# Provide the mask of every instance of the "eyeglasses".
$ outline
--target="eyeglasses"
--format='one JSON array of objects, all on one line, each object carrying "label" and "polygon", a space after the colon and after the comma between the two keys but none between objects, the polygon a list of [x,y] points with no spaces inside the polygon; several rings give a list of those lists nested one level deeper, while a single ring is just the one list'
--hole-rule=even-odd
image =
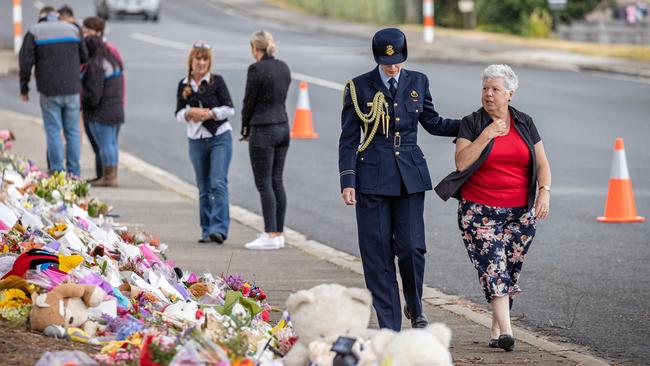
[{"label": "eyeglasses", "polygon": [[196,42],[193,44],[193,48],[200,48],[204,49],[211,50],[211,46],[209,44],[201,42]]}]

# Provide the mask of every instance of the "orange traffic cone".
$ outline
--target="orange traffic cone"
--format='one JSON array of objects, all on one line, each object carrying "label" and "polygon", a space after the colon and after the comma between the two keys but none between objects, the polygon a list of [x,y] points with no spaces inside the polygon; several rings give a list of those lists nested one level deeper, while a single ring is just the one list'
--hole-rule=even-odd
[{"label": "orange traffic cone", "polygon": [[601,222],[612,222],[616,223],[633,222],[641,222],[646,221],[644,217],[638,216],[633,195],[632,182],[629,175],[624,148],[624,142],[622,138],[615,139],[615,146],[614,157],[611,169],[608,193],[604,215],[596,219]]},{"label": "orange traffic cone", "polygon": [[290,134],[291,138],[296,138],[311,139],[318,138],[318,134],[314,131],[308,93],[308,83],[302,80],[299,85],[299,95],[297,105],[294,116],[292,130]]}]

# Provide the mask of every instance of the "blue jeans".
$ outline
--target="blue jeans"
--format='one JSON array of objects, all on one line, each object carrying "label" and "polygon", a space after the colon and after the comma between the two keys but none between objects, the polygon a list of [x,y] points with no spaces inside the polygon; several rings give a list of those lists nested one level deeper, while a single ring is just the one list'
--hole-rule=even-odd
[{"label": "blue jeans", "polygon": [[213,137],[201,139],[189,139],[189,156],[195,172],[195,177],[199,192],[199,200],[200,222],[203,238],[212,233],[220,233],[227,239],[229,223],[228,171],[232,156],[232,142],[231,131]]},{"label": "blue jeans", "polygon": [[[68,173],[76,176],[80,176],[80,136],[79,115],[80,109],[79,94],[52,96],[47,96],[40,94],[40,104],[42,112],[47,143],[47,156],[49,168],[52,172],[67,170]],[[65,151],[63,142],[61,138],[61,131],[62,129],[65,137]],[[64,156],[66,163],[66,169],[64,169]]]},{"label": "blue jeans", "polygon": [[90,121],[89,126],[93,137],[97,145],[102,167],[110,167],[108,166],[116,167],[118,164],[118,153],[119,149],[118,144],[118,135],[120,124],[107,124],[95,121]]}]

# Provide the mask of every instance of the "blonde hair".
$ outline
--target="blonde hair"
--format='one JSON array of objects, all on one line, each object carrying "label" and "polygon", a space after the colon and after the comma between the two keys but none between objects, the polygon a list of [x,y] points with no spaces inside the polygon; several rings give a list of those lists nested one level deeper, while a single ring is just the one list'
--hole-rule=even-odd
[{"label": "blonde hair", "polygon": [[188,57],[188,70],[187,81],[183,89],[182,94],[183,99],[187,99],[191,95],[193,91],[191,87],[192,69],[192,61],[196,58],[203,58],[207,59],[209,63],[208,68],[208,73],[211,70],[212,54],[211,50],[207,48],[192,47]]},{"label": "blonde hair", "polygon": [[270,32],[263,30],[253,32],[250,43],[252,47],[264,52],[266,55],[274,56],[277,51],[277,47],[274,41],[272,34]]}]

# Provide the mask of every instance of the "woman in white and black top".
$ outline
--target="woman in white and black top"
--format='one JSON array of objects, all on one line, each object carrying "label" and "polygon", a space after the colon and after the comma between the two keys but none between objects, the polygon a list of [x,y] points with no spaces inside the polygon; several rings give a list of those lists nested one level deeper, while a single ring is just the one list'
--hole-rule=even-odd
[{"label": "woman in white and black top", "polygon": [[178,82],[176,120],[185,124],[189,143],[189,156],[192,163],[199,192],[200,223],[202,232],[199,242],[204,243],[213,241],[221,245],[227,237],[229,225],[228,171],[232,156],[232,147],[231,126],[227,119],[235,113],[228,89],[222,76],[210,73],[212,57],[211,46],[198,42],[193,45],[189,55],[187,77]]}]

